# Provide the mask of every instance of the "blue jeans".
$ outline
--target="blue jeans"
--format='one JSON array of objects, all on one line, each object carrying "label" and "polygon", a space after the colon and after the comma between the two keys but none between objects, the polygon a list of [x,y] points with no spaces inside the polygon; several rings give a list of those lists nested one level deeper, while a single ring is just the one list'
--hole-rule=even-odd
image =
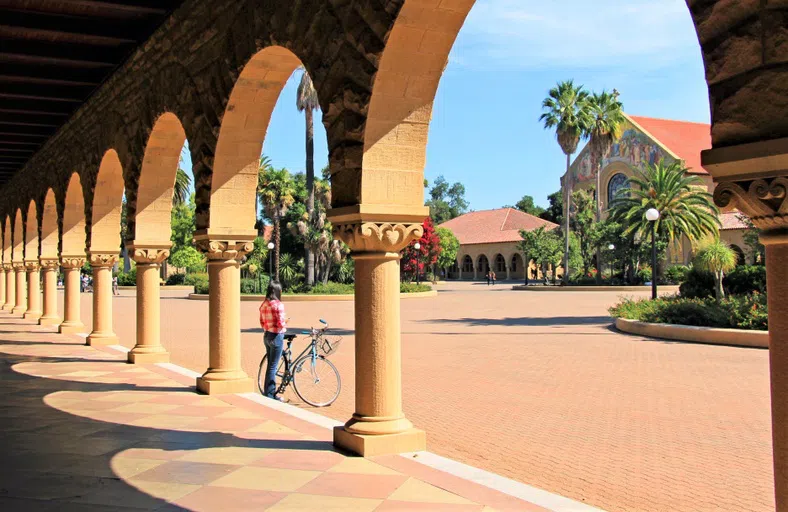
[{"label": "blue jeans", "polygon": [[276,377],[276,371],[283,352],[284,333],[280,333],[264,332],[264,344],[266,349],[267,361],[267,365],[265,381],[265,390],[264,395],[270,398],[274,398],[277,390]]}]

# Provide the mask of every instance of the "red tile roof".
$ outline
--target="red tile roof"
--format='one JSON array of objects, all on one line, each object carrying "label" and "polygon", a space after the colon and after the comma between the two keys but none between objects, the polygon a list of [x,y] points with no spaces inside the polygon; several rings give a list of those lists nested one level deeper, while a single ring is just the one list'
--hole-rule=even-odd
[{"label": "red tile roof", "polygon": [[696,174],[709,174],[701,165],[701,151],[711,148],[710,124],[632,116],[627,116],[654,138],[685,162],[691,173]]},{"label": "red tile roof", "polygon": [[518,242],[522,239],[519,234],[519,229],[533,230],[543,226],[549,229],[557,229],[558,225],[512,208],[504,208],[500,209],[471,212],[446,222],[438,226],[450,229],[462,245],[508,242]]},{"label": "red tile roof", "polygon": [[719,216],[721,223],[721,230],[747,229],[748,225],[741,218],[745,216],[741,212],[737,211],[722,213]]}]

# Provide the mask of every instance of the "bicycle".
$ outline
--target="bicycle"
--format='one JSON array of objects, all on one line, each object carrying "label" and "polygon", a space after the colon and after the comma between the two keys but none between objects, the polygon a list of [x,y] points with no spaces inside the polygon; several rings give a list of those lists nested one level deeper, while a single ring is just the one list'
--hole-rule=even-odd
[{"label": "bicycle", "polygon": [[[315,407],[323,407],[331,404],[338,398],[341,388],[341,381],[339,373],[335,366],[326,358],[336,351],[341,341],[341,336],[329,340],[325,335],[329,325],[324,319],[319,320],[325,326],[321,329],[313,328],[301,333],[310,336],[311,342],[293,361],[291,348],[292,342],[296,338],[296,334],[285,334],[287,345],[284,349],[276,372],[277,396],[281,396],[292,381],[295,392],[301,400]],[[265,395],[265,375],[267,367],[267,353],[261,360],[258,373],[258,387],[261,393]]]}]

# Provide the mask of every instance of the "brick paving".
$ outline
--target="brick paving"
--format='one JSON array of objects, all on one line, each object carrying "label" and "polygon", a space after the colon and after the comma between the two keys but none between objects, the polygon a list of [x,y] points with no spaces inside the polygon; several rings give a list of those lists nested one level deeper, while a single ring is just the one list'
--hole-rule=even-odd
[{"label": "brick paving", "polygon": [[216,511],[266,510],[273,511],[383,511],[430,510],[492,512],[496,510],[546,511],[538,506],[396,455],[366,459],[344,455],[331,447],[331,431],[237,395],[210,397],[196,393],[190,379],[157,365],[135,366],[126,364],[124,355],[108,348],[100,350],[84,346],[78,338],[42,332],[5,314],[0,316],[0,433],[0,510],[13,511]]},{"label": "brick paving", "polygon": [[[611,511],[768,511],[774,509],[770,441],[768,354],[765,350],[665,342],[621,334],[611,330],[606,309],[618,299],[618,293],[558,292],[514,292],[501,285],[496,291],[483,285],[463,283],[443,285],[437,298],[402,300],[404,409],[411,421],[427,431],[430,451]],[[345,337],[343,346],[333,358],[343,377],[343,391],[337,403],[318,412],[343,421],[353,412],[353,304],[348,302],[290,303],[287,307],[295,329],[316,325],[322,316]],[[172,353],[173,362],[201,372],[207,365],[207,303],[168,298],[162,300],[163,343]],[[243,302],[242,307],[243,366],[253,376],[263,351],[256,322],[257,303]],[[134,297],[118,297],[115,302],[116,330],[124,346],[134,345]],[[83,321],[90,319],[90,296],[83,296]]]}]

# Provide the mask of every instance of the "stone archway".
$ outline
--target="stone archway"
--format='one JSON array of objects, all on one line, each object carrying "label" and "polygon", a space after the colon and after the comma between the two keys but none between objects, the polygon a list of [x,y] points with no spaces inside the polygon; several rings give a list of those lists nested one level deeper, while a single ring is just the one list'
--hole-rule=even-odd
[{"label": "stone archway", "polygon": [[40,252],[39,263],[43,272],[43,308],[42,315],[39,321],[39,325],[56,325],[60,323],[57,307],[57,274],[59,266],[58,249],[58,218],[56,198],[54,191],[50,188],[46,192],[41,218],[40,245]]},{"label": "stone archway", "polygon": [[15,281],[14,285],[15,291],[15,305],[11,311],[15,314],[19,314],[23,315],[27,309],[27,285],[26,274],[24,264],[24,251],[25,247],[24,238],[24,222],[22,209],[17,209],[14,216],[14,222],[12,234],[12,265],[15,277]]},{"label": "stone archway", "polygon": [[26,310],[24,314],[25,319],[37,320],[42,316],[40,294],[39,237],[39,226],[36,201],[31,200],[27,209],[25,233],[25,247],[24,266],[26,274],[27,284],[27,301]]},{"label": "stone archway", "polygon": [[511,273],[511,278],[514,279],[521,280],[525,279],[526,275],[526,269],[524,263],[523,257],[518,252],[512,255],[510,263]]},{"label": "stone archway", "polygon": [[9,311],[13,309],[15,301],[15,280],[12,268],[11,222],[9,217],[5,215],[3,225],[3,251],[2,256],[3,278],[2,287],[3,303],[2,310]]},{"label": "stone archway", "polygon": [[79,174],[75,172],[71,175],[65,192],[62,221],[60,262],[64,277],[65,296],[64,303],[64,320],[59,326],[59,333],[73,333],[82,332],[85,327],[80,318],[80,287],[81,269],[86,261],[86,228],[84,192]]}]

